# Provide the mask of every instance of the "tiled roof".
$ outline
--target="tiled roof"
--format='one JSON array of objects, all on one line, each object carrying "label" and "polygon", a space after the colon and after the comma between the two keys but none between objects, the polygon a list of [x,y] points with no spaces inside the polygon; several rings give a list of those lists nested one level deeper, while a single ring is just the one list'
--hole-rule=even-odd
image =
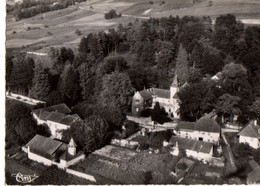
[{"label": "tiled roof", "polygon": [[45,119],[47,120],[55,122],[60,123],[60,122],[66,115],[62,113],[54,112],[53,112]]},{"label": "tiled roof", "polygon": [[205,117],[200,118],[196,123],[195,126],[195,130],[199,131],[212,132],[219,133],[220,131],[220,127],[215,120],[205,116]]},{"label": "tiled roof", "polygon": [[260,128],[257,124],[257,126],[254,125],[254,121],[250,121],[250,123],[238,133],[238,135],[245,136],[249,137],[258,138],[260,139]]},{"label": "tiled roof", "polygon": [[211,149],[213,148],[213,144],[211,143],[201,141],[185,138],[175,137],[177,136],[172,136],[172,137],[169,143],[172,145],[175,145],[178,140],[179,148],[182,149],[187,149],[198,152],[206,153],[210,153]]},{"label": "tiled roof", "polygon": [[189,130],[194,130],[194,127],[195,123],[193,122],[188,122],[182,121],[179,123],[178,124],[176,128],[176,130],[180,130],[181,129],[186,130],[184,129]]},{"label": "tiled roof", "polygon": [[163,98],[170,99],[170,90],[163,89],[157,88],[152,88],[150,89],[152,93],[152,95],[156,96],[160,98]]},{"label": "tiled roof", "polygon": [[70,126],[70,125],[78,119],[78,117],[70,116],[66,116],[62,118],[59,122],[59,123]]},{"label": "tiled roof", "polygon": [[47,120],[46,119],[51,113],[47,111],[43,110],[40,111],[39,119],[43,120]]},{"label": "tiled roof", "polygon": [[38,152],[40,154],[51,155],[59,148],[64,144],[63,142],[54,140],[55,139],[48,138],[37,134],[33,139],[28,142],[26,146],[29,147],[32,152]]},{"label": "tiled roof", "polygon": [[220,127],[216,122],[216,121],[212,119],[205,116],[205,117],[200,118],[196,123],[192,122],[183,122],[183,121],[177,124],[176,130],[188,130],[199,131],[210,132],[219,133],[220,131]]},{"label": "tiled roof", "polygon": [[152,95],[148,90],[144,90],[139,92],[145,101],[146,100],[152,99]]},{"label": "tiled roof", "polygon": [[71,113],[71,111],[66,104],[62,103],[63,104],[54,105],[49,107],[43,108],[42,109],[46,111],[53,112],[57,112],[65,114],[67,114]]},{"label": "tiled roof", "polygon": [[85,153],[82,152],[84,151],[80,151],[74,156],[70,155],[66,150],[60,157],[60,159],[64,160],[69,161],[73,159],[75,159]]}]

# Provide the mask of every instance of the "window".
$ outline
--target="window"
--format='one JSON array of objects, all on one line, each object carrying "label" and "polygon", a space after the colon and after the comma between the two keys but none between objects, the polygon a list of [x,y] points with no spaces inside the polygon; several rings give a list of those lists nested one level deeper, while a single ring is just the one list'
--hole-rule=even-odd
[{"label": "window", "polygon": [[137,104],[140,104],[140,100],[135,100],[136,105]]},{"label": "window", "polygon": [[139,110],[139,108],[136,108],[136,112],[140,111]]}]

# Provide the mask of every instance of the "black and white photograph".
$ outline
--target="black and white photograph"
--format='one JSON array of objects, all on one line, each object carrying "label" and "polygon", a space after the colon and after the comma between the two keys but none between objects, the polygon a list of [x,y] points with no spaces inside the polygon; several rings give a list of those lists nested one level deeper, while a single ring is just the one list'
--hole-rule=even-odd
[{"label": "black and white photograph", "polygon": [[3,185],[169,185],[260,185],[260,0],[3,0],[2,46],[2,93],[2,153]]}]

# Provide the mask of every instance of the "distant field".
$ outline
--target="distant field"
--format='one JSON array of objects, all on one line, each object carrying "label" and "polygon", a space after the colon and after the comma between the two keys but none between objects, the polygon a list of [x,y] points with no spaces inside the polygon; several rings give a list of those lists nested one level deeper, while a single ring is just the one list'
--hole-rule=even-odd
[{"label": "distant field", "polygon": [[[97,0],[89,0],[76,6],[71,6],[65,9],[49,12],[16,22],[12,15],[7,15],[6,42],[6,48],[18,48],[25,46],[28,50],[44,52],[46,47],[54,46],[58,47],[62,46],[74,48],[75,49],[80,41],[81,37],[85,36],[89,33],[93,32],[104,31],[110,28],[117,27],[119,23],[126,24],[131,21],[132,22],[139,16],[140,19],[152,17],[162,17],[171,15],[175,16],[177,15],[181,16],[188,15],[201,16],[208,15],[215,19],[218,15],[223,14],[231,13],[235,15],[240,19],[247,19],[244,23],[260,23],[260,0],[210,0],[199,0],[163,0],[149,0]],[[122,13],[123,17],[115,19],[109,20],[104,19],[104,13],[109,11],[114,8],[117,12]],[[81,36],[77,36],[74,31],[78,29],[84,34]],[[31,30],[27,30],[29,26]]]}]

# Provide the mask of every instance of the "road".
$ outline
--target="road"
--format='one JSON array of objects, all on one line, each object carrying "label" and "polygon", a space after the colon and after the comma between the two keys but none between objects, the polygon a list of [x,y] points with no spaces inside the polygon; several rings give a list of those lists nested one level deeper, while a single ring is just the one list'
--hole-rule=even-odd
[{"label": "road", "polygon": [[234,159],[232,151],[230,147],[230,145],[227,140],[225,135],[223,134],[226,133],[222,130],[221,129],[221,133],[225,143],[226,143],[229,156],[230,164],[231,162],[232,169],[236,170],[236,166],[234,162]]},{"label": "road", "polygon": [[[92,8],[92,10],[90,7],[86,8],[84,8],[80,6],[78,8],[82,10],[85,10],[97,13],[105,14],[109,12],[106,11],[98,11]],[[125,14],[121,14],[122,17],[128,17],[142,19],[148,19],[146,20],[150,19],[150,17],[140,16],[131,15]]]}]

